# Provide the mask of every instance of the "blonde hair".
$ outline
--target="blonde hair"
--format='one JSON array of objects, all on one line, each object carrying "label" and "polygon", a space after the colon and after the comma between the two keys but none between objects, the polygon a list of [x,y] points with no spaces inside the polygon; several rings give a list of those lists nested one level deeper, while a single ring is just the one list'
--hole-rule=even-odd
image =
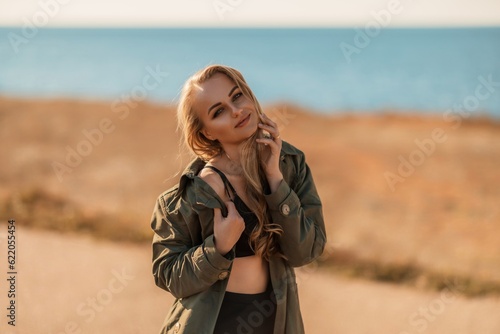
[{"label": "blonde hair", "polygon": [[[209,140],[202,132],[203,126],[202,122],[193,108],[194,97],[193,92],[195,88],[209,79],[216,73],[221,73],[225,75],[238,86],[244,96],[252,101],[259,116],[262,120],[262,110],[260,105],[241,73],[235,69],[227,66],[215,64],[205,67],[190,77],[183,86],[177,111],[178,128],[181,134],[183,143],[197,156],[206,161],[225,152],[218,140]],[[274,254],[284,257],[279,247],[278,241],[283,231],[280,225],[272,223],[264,196],[263,184],[268,181],[260,164],[263,146],[256,142],[259,132],[258,130],[241,145],[240,157],[242,172],[245,181],[248,198],[248,207],[257,215],[258,223],[252,232],[249,238],[250,245],[256,254],[261,256],[267,260]]]}]

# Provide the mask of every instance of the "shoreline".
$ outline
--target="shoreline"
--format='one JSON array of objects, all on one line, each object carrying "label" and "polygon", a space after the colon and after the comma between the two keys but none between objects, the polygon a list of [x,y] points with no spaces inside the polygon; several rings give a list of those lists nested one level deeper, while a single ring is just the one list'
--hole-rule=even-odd
[{"label": "shoreline", "polygon": [[[273,109],[286,107],[318,117],[335,118],[346,119],[360,117],[410,118],[415,120],[420,119],[432,119],[437,120],[442,119],[447,110],[427,110],[394,108],[370,109],[358,109],[346,110],[342,109],[325,111],[320,110],[300,104],[283,100],[275,100],[277,101],[266,103],[261,103],[262,109],[272,110]],[[5,103],[21,103],[45,104],[49,103],[64,104],[86,104],[111,107],[115,100],[95,98],[52,97],[28,97],[8,95],[2,95],[0,92],[0,106]],[[460,116],[465,123],[487,123],[500,124],[500,112],[497,116],[495,113],[484,110],[472,112],[469,117]],[[177,104],[151,100],[140,101],[135,103],[155,108],[174,109]]]}]

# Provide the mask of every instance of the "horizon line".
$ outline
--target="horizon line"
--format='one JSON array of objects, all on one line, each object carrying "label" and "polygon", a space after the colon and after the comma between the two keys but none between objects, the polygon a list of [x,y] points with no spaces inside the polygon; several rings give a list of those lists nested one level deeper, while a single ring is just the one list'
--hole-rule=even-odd
[{"label": "horizon line", "polygon": [[[362,29],[364,28],[356,25],[228,25],[224,26],[216,25],[57,25],[53,26],[49,26],[37,27],[37,29],[114,29],[336,29]],[[464,28],[500,28],[500,23],[496,24],[473,24],[431,25],[392,25],[379,28],[381,29],[430,29],[441,28],[445,29]],[[0,28],[21,29],[25,27],[21,25],[5,25],[0,22]]]}]

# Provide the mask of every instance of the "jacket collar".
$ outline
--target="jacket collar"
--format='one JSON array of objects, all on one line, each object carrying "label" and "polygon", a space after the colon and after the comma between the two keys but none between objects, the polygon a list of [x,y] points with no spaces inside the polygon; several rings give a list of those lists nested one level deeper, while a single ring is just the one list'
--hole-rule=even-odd
[{"label": "jacket collar", "polygon": [[[181,192],[185,186],[188,179],[194,180],[197,175],[201,169],[205,166],[206,162],[200,158],[196,157],[189,163],[182,173],[179,183],[179,186],[177,192]],[[280,154],[280,160],[283,161],[286,155],[296,155],[301,154],[301,151],[296,148],[292,145],[287,142],[282,141],[282,146]],[[216,193],[211,189],[203,189],[211,193]]]}]

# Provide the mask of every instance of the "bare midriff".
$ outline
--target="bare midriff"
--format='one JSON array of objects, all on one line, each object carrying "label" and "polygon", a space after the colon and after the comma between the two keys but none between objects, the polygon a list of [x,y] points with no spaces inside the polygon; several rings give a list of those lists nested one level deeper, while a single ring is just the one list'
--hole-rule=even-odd
[{"label": "bare midriff", "polygon": [[228,284],[226,288],[226,291],[238,293],[253,294],[264,292],[268,284],[269,276],[269,266],[267,261],[261,257],[256,255],[251,256],[241,257],[234,258],[231,271],[228,280]]}]

